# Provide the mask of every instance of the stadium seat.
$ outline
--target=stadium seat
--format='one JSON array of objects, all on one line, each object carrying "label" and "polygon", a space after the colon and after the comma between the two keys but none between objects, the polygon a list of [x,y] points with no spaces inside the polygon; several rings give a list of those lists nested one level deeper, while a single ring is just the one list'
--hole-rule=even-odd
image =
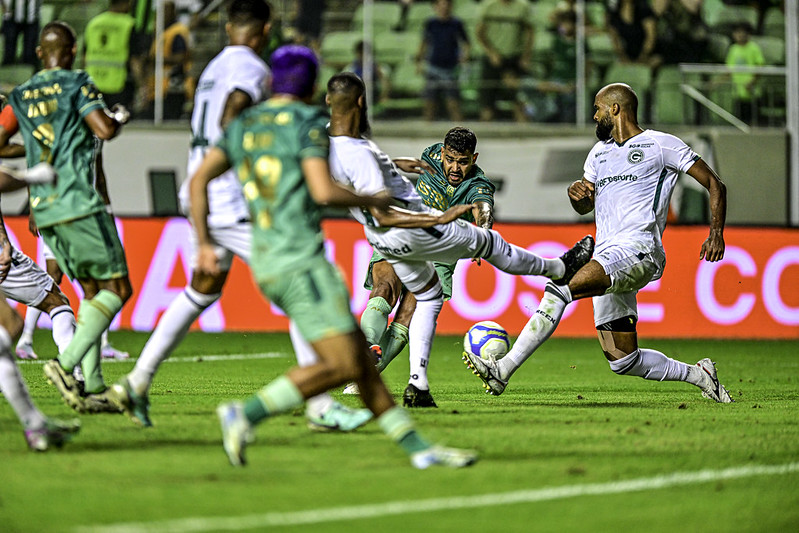
[{"label": "stadium seat", "polygon": [[407,18],[407,31],[415,32],[422,31],[425,21],[430,18],[435,16],[435,12],[432,7],[432,4],[419,2],[415,2],[410,6]]},{"label": "stadium seat", "polygon": [[763,34],[767,36],[785,38],[785,16],[779,7],[770,7],[765,13],[763,21]]},{"label": "stadium seat", "polygon": [[785,43],[783,38],[771,36],[760,36],[756,35],[751,37],[751,40],[759,45],[764,56],[765,61],[767,65],[785,65]]},{"label": "stadium seat", "polygon": [[83,34],[88,23],[92,18],[101,13],[107,9],[107,2],[79,2],[81,3],[67,4],[58,11],[57,18],[69,24],[79,36]]},{"label": "stadium seat", "polygon": [[730,37],[719,33],[708,33],[708,47],[707,51],[708,57],[711,61],[711,62],[724,63],[731,41]]},{"label": "stadium seat", "polygon": [[702,19],[710,28],[715,27],[718,23],[720,12],[726,7],[722,0],[704,0],[701,7],[702,13]]},{"label": "stadium seat", "polygon": [[[373,3],[373,23],[375,35],[391,29],[399,20],[401,10],[398,2],[382,2],[378,1]],[[359,31],[363,28],[364,10],[364,5],[360,4],[356,9],[352,21],[351,29],[355,31]]]},{"label": "stadium seat", "polygon": [[587,36],[588,55],[591,62],[599,66],[606,66],[613,62],[615,58],[615,53],[610,35],[606,33],[599,33]]},{"label": "stadium seat", "polygon": [[662,66],[658,72],[654,84],[652,98],[652,119],[655,124],[694,124],[692,113],[686,114],[686,103],[680,87],[683,79],[678,66]]},{"label": "stadium seat", "polygon": [[750,6],[730,6],[726,5],[718,12],[718,19],[711,28],[722,33],[728,34],[735,25],[739,23],[748,23],[753,30],[757,29],[759,14],[757,8]]},{"label": "stadium seat", "polygon": [[336,68],[341,68],[352,62],[355,56],[354,50],[356,45],[363,37],[361,31],[344,31],[340,32],[329,32],[323,38],[320,49],[322,61],[327,65]]},{"label": "stadium seat", "polygon": [[606,12],[607,10],[603,2],[591,1],[585,3],[585,10],[587,22],[595,28],[602,30],[606,28]]},{"label": "stadium seat", "polygon": [[380,106],[384,111],[391,112],[412,112],[418,117],[422,110],[424,105],[422,97],[422,93],[424,86],[424,77],[416,72],[416,66],[414,62],[407,61],[398,65],[390,74],[391,84],[391,95],[389,100],[381,103]]},{"label": "stadium seat", "polygon": [[378,62],[392,66],[392,67],[406,61],[415,56],[419,49],[421,40],[421,35],[417,32],[384,32],[375,35],[375,55]]}]

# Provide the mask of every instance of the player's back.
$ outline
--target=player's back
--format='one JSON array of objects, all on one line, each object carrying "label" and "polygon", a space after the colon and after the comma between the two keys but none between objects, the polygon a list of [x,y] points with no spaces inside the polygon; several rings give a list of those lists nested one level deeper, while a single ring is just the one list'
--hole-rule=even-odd
[{"label": "player's back", "polygon": [[226,153],[238,176],[253,219],[252,268],[257,279],[261,280],[307,266],[307,261],[322,252],[321,210],[311,197],[302,172],[302,159],[314,157],[328,159],[327,117],[319,109],[300,102],[283,99],[272,99],[248,109],[229,125],[220,146]]},{"label": "player's back", "polygon": [[[195,93],[194,108],[191,120],[192,138],[189,156],[187,180],[183,183],[180,193],[182,203],[188,206],[189,192],[189,180],[199,166],[207,149],[212,146],[221,138],[223,131],[220,123],[228,97],[235,89],[247,93],[255,104],[260,102],[266,94],[266,84],[269,70],[265,63],[251,48],[244,46],[226,46],[206,67],[199,78]],[[209,223],[227,226],[247,216],[246,207],[241,199],[241,193],[235,177],[229,172],[211,182],[209,195],[210,211]]]},{"label": "player's back", "polygon": [[45,69],[34,75],[31,79],[14,89],[8,97],[17,119],[26,145],[26,160],[29,167],[43,161],[52,163],[58,174],[58,180],[53,184],[31,186],[31,206],[36,214],[37,224],[42,227],[89,214],[104,209],[103,202],[94,190],[94,183],[96,152],[95,137],[84,119],[91,112],[105,107],[103,100],[88,74],[81,70]]}]

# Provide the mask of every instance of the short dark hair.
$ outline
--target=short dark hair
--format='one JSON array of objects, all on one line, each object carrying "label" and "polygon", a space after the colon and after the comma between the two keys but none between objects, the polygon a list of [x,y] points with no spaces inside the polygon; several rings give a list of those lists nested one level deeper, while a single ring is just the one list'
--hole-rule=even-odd
[{"label": "short dark hair", "polygon": [[255,21],[265,23],[270,20],[271,12],[269,4],[264,0],[233,0],[228,9],[228,20],[233,24],[244,25]]},{"label": "short dark hair", "polygon": [[456,152],[461,154],[469,152],[473,154],[476,148],[477,140],[476,136],[472,130],[464,127],[454,127],[447,132],[444,139],[444,146]]},{"label": "short dark hair", "polygon": [[76,44],[77,39],[75,31],[68,23],[58,20],[47,23],[41,30],[40,36],[43,36],[47,33],[51,32],[58,33],[62,40],[65,47],[70,48]]}]

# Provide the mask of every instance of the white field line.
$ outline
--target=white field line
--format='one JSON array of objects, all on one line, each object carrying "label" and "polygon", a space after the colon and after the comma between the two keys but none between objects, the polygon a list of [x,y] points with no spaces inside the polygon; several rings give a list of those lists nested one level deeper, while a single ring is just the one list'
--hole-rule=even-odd
[{"label": "white field line", "polygon": [[[164,361],[170,363],[213,362],[237,360],[247,360],[266,359],[288,357],[289,353],[277,352],[268,352],[264,353],[238,354],[214,355],[171,357]],[[124,363],[129,362],[134,363],[138,360],[136,358],[120,359],[102,358],[102,364],[113,363]],[[19,364],[43,364],[50,360],[45,358],[36,360],[15,360]]]},{"label": "white field line", "polygon": [[426,512],[453,510],[547,501],[584,496],[606,495],[657,489],[766,475],[783,475],[799,472],[799,462],[778,465],[754,465],[735,467],[719,470],[705,470],[690,472],[678,472],[666,475],[613,482],[563,486],[510,492],[456,497],[398,501],[355,506],[336,507],[290,512],[276,512],[226,517],[193,517],[181,519],[147,522],[133,522],[79,527],[73,530],[77,533],[138,533],[232,531],[272,527],[317,524]]}]

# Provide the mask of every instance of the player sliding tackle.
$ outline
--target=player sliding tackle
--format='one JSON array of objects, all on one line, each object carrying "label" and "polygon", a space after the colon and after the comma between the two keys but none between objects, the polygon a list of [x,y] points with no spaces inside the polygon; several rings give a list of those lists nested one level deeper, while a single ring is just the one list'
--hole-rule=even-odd
[{"label": "player sliding tackle", "polygon": [[292,320],[292,341],[296,351],[315,352],[317,363],[293,368],[245,401],[222,404],[217,410],[222,426],[224,448],[232,465],[244,465],[246,445],[253,440],[253,427],[268,418],[294,410],[309,398],[353,379],[359,386],[364,404],[371,410],[382,430],[408,453],[414,467],[426,468],[437,463],[453,467],[467,466],[476,461],[475,453],[432,445],[418,434],[407,412],[396,405],[375,368],[366,340],[349,309],[349,295],[337,269],[325,259],[319,205],[362,206],[381,216],[391,216],[404,223],[429,226],[454,220],[471,206],[460,206],[444,214],[432,214],[412,220],[407,214],[389,206],[393,201],[386,195],[359,195],[332,182],[328,167],[329,141],[325,127],[327,120],[320,109],[308,105],[314,93],[318,64],[314,52],[298,45],[279,48],[272,56],[272,99],[244,111],[227,128],[217,146],[210,149],[191,181],[191,214],[198,240],[198,269],[211,276],[218,273],[220,266],[208,225],[208,183],[229,168],[235,168],[253,216],[251,269],[262,293],[285,312]]},{"label": "player sliding tackle", "polygon": [[[592,237],[586,236],[560,258],[543,258],[505,240],[498,232],[460,220],[423,229],[401,224],[389,217],[382,217],[358,208],[351,208],[352,216],[364,225],[364,233],[371,246],[385,258],[408,291],[412,292],[417,302],[409,328],[410,359],[417,368],[427,368],[438,316],[443,306],[443,290],[433,262],[454,263],[461,259],[480,258],[507,273],[517,275],[542,275],[565,284],[590,259],[594,244]],[[351,187],[360,194],[386,193],[403,204],[409,213],[429,216],[439,212],[427,206],[409,180],[401,175],[392,161],[376,144],[362,136],[368,129],[364,83],[356,74],[344,72],[333,76],[328,83],[327,103],[332,111],[329,130],[331,145],[330,163],[333,176],[338,182]],[[476,205],[468,204],[455,207],[467,207],[470,212]]]},{"label": "player sliding tackle", "polygon": [[650,282],[660,278],[665,266],[665,255],[661,238],[665,227],[669,200],[679,172],[686,172],[710,192],[710,236],[702,244],[699,257],[712,262],[722,259],[725,247],[723,237],[726,208],[726,188],[714,171],[679,138],[664,133],[640,128],[637,122],[637,96],[628,85],[613,83],[600,90],[594,99],[596,134],[599,140],[586,159],[583,179],[572,183],[568,190],[570,200],[577,213],[585,214],[596,208],[597,244],[595,257],[577,272],[567,285],[548,283],[538,308],[507,355],[495,363],[466,352],[463,359],[483,381],[488,393],[501,395],[513,374],[555,330],[567,305],[577,299],[593,297],[595,323],[601,347],[613,371],[620,375],[631,375],[657,381],[685,381],[700,388],[704,396],[722,403],[733,402],[732,398],[718,380],[714,363],[706,357],[693,366],[675,360],[658,351],[638,347],[636,330],[637,316],[636,293]]}]

